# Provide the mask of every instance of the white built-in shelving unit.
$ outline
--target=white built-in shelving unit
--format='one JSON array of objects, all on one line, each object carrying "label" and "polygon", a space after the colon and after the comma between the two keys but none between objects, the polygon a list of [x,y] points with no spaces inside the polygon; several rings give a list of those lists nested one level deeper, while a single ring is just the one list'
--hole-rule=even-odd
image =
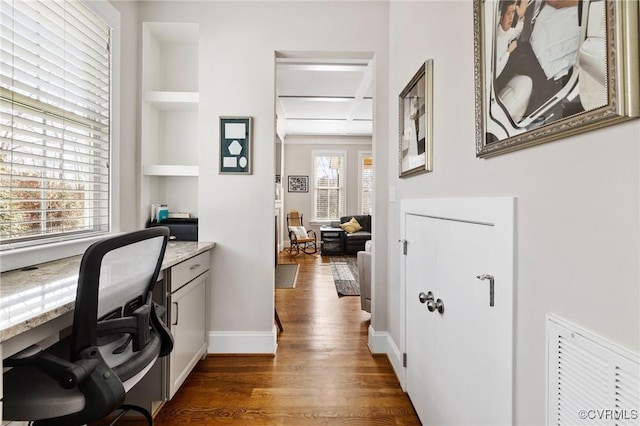
[{"label": "white built-in shelving unit", "polygon": [[166,203],[171,211],[188,212],[197,217],[198,213],[198,181],[199,169],[198,112],[199,94],[198,87],[199,29],[198,24],[188,23],[144,22],[143,28],[141,131],[141,226],[149,219],[150,206],[154,203]]}]

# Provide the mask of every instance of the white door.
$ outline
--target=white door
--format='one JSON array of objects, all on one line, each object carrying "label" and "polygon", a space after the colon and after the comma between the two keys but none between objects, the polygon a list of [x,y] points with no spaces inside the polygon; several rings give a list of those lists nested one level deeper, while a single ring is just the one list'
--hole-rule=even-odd
[{"label": "white door", "polygon": [[406,228],[411,231],[406,234],[412,236],[407,243],[407,255],[405,260],[406,292],[406,331],[408,338],[406,343],[407,363],[407,379],[406,383],[407,391],[419,417],[425,421],[435,405],[435,374],[435,358],[436,352],[432,350],[436,343],[436,316],[427,310],[425,297],[429,291],[433,292],[435,285],[436,258],[437,254],[433,235],[435,231],[435,221],[411,215],[407,217]]},{"label": "white door", "polygon": [[[407,353],[407,390],[422,422],[426,425],[502,425],[511,423],[512,386],[511,291],[501,291],[501,286],[511,285],[511,278],[500,277],[496,266],[495,228],[489,224],[483,224],[410,215],[405,220],[408,245],[406,261]],[[429,302],[419,303],[418,293],[433,292],[433,298],[444,306],[444,312],[428,309]],[[485,274],[494,275],[494,306],[490,306],[490,279],[481,280],[476,277]]]}]

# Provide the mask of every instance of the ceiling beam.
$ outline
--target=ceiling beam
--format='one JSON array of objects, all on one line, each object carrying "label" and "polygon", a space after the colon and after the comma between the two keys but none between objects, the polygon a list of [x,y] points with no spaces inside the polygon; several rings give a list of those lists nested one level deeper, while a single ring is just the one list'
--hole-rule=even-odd
[{"label": "ceiling beam", "polygon": [[356,108],[358,108],[362,102],[372,83],[373,78],[372,69],[372,61],[369,62],[360,82],[353,101],[346,115],[346,121],[343,129],[343,133],[346,134],[348,133],[349,127],[353,121],[353,118]]}]

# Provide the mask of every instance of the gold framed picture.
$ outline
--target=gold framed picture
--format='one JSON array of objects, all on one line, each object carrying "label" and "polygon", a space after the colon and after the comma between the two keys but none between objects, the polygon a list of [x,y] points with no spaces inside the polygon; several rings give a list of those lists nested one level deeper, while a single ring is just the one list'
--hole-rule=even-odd
[{"label": "gold framed picture", "polygon": [[403,178],[417,174],[432,171],[433,103],[433,60],[429,59],[423,64],[403,90],[399,96],[399,177]]},{"label": "gold framed picture", "polygon": [[639,4],[636,0],[474,0],[476,151],[477,157],[489,157],[569,136],[640,116],[639,49]]}]

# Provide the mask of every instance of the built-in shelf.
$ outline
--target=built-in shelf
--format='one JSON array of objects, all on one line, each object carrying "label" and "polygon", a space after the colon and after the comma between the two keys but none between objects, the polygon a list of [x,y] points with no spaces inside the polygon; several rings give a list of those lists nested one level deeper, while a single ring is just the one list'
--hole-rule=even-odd
[{"label": "built-in shelf", "polygon": [[188,176],[197,177],[199,174],[199,167],[192,165],[168,165],[148,164],[143,166],[143,174],[149,176]]},{"label": "built-in shelf", "polygon": [[167,204],[171,211],[188,212],[196,218],[198,214],[199,156],[199,24],[193,23],[158,22],[143,22],[142,27],[141,97],[140,134],[140,166],[142,179],[140,179],[140,225],[144,226],[148,219],[146,212],[150,211],[152,204],[158,203]]},{"label": "built-in shelf", "polygon": [[199,96],[199,92],[181,92],[159,91],[149,91],[144,93],[144,101],[161,110],[195,110],[198,108]]}]

